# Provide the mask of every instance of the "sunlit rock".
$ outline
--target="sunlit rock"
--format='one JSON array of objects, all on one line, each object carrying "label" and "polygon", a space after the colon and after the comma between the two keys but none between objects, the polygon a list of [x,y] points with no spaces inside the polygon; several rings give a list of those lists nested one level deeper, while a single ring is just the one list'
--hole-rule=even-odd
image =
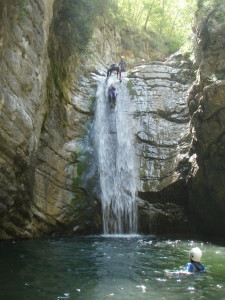
[{"label": "sunlit rock", "polygon": [[[163,231],[171,232],[186,231],[187,229],[184,208],[188,200],[183,194],[181,186],[186,190],[185,178],[190,170],[189,155],[189,150],[191,141],[190,120],[187,99],[189,89],[194,79],[194,75],[191,65],[185,64],[182,68],[180,63],[174,58],[166,63],[155,62],[132,69],[128,75],[130,79],[128,85],[132,99],[134,109],[133,114],[136,123],[135,130],[135,146],[137,159],[139,162],[139,178],[137,178],[137,185],[138,195],[142,200],[138,199],[139,215],[139,229],[144,232],[150,232],[159,233]],[[177,209],[172,209],[173,205]],[[174,230],[174,228],[179,228],[179,230]],[[173,217],[177,214],[177,218]]]},{"label": "sunlit rock", "polygon": [[[184,69],[184,76],[181,75],[182,69],[169,64],[155,62],[142,67],[132,70],[129,75],[130,79],[130,88],[133,100],[133,105],[135,108],[133,115],[136,121],[136,141],[135,145],[137,157],[140,157],[140,176],[138,186],[139,192],[150,191],[159,191],[176,181],[182,179],[185,171],[182,162],[186,161],[186,172],[188,169],[188,155],[191,136],[189,129],[190,121],[187,100],[188,90],[193,79],[190,75],[192,70],[188,70],[190,77],[185,77],[187,70]],[[178,73],[183,79],[182,83],[175,79]]]}]

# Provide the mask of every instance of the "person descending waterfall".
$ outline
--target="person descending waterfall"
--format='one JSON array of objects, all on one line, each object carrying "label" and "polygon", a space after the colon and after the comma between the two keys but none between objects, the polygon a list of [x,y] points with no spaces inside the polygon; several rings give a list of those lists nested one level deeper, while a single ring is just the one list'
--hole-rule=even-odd
[{"label": "person descending waterfall", "polygon": [[[133,143],[133,133],[134,123],[132,105],[132,100],[130,96],[129,90],[126,84],[119,84],[116,79],[109,78],[108,83],[103,76],[99,76],[98,87],[96,95],[97,98],[93,132],[95,149],[94,152],[97,158],[97,165],[99,177],[99,196],[102,206],[102,222],[104,234],[137,234],[137,215],[136,192],[137,164],[136,165],[135,149]],[[116,108],[111,108],[109,102],[111,100],[116,102]]]},{"label": "person descending waterfall", "polygon": [[109,88],[108,91],[108,95],[109,103],[111,107],[115,107],[116,101],[116,89],[114,84],[112,83]]},{"label": "person descending waterfall", "polygon": [[200,263],[202,256],[202,252],[197,246],[196,248],[192,248],[189,253],[190,262],[186,264],[185,269],[185,271],[190,272],[201,272],[205,271],[205,267]]},{"label": "person descending waterfall", "polygon": [[120,72],[120,68],[118,63],[114,63],[114,65],[113,63],[107,71],[107,79],[110,75],[111,77],[112,72],[115,71],[117,72],[117,78],[119,78]]}]

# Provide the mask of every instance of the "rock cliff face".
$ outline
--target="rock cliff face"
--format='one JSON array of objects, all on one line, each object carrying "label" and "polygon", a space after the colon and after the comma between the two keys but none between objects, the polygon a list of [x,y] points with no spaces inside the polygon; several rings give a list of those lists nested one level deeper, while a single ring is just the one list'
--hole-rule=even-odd
[{"label": "rock cliff face", "polygon": [[100,72],[106,74],[106,68],[118,54],[121,50],[120,44],[121,39],[118,34],[110,32],[105,26],[101,29],[95,28],[95,44],[90,44],[89,57],[85,57],[83,53],[72,54],[64,38],[63,30],[69,26],[68,21],[62,18],[64,6],[64,2],[60,0],[21,0],[16,2],[12,0],[0,0],[0,55],[1,59],[0,98],[0,113],[1,117],[0,144],[0,239],[21,238],[27,238],[60,233],[70,230],[78,225],[80,230],[90,232],[99,231],[100,221],[98,204],[95,199],[91,201],[81,183],[85,167],[85,139],[90,121],[93,115],[93,104],[96,92],[96,83],[91,74]]},{"label": "rock cliff face", "polygon": [[1,202],[0,206],[1,218],[1,227],[0,234],[1,238],[10,238],[14,236],[23,237],[31,237],[36,230],[34,224],[34,220],[39,221],[34,216],[37,210],[35,206],[34,193],[35,172],[37,161],[37,155],[42,126],[47,106],[47,91],[46,84],[48,73],[49,60],[47,48],[50,23],[52,18],[53,8],[53,1],[48,1],[30,2],[25,8],[22,1],[17,5],[12,1],[1,1],[1,30],[0,34],[1,78],[1,94],[0,98],[1,104],[0,115],[1,113],[0,154],[1,178],[0,177],[1,190]]},{"label": "rock cliff face", "polygon": [[192,116],[191,121],[191,125],[193,137],[192,150],[191,152],[193,165],[192,176],[190,182],[190,214],[193,218],[193,222],[197,225],[198,230],[204,233],[216,235],[224,235],[225,231],[225,218],[224,220],[225,208],[224,200],[225,194],[225,178],[224,174],[225,148],[225,52],[225,39],[224,35],[225,21],[224,7],[218,7],[203,19],[198,20],[198,26],[196,30],[196,39],[198,43],[197,62],[200,66],[199,70],[198,77],[190,92],[189,99],[189,106]]},{"label": "rock cliff face", "polygon": [[[52,61],[49,52],[51,40],[57,45],[57,38],[54,34],[54,24],[53,20],[60,6],[60,1],[47,0],[39,1],[18,1],[16,6],[13,1],[0,1],[1,20],[0,43],[1,69],[0,108],[1,120],[0,143],[0,166],[1,170],[0,179],[0,213],[1,217],[0,232],[0,239],[37,237],[45,234],[58,233],[68,227],[71,221],[71,202],[77,192],[73,180],[78,177],[77,169],[82,146],[81,141],[86,131],[86,123],[91,114],[92,91],[95,87],[90,84],[88,76],[84,77],[77,67],[78,79],[71,75],[71,84],[70,89],[66,88],[67,81],[63,82],[60,89],[53,80],[54,73],[58,60]],[[62,93],[62,86],[67,97],[67,103]]]},{"label": "rock cliff face", "polygon": [[[64,2],[60,0],[21,0],[16,3],[12,0],[0,0],[0,117],[0,239],[39,237],[78,229],[83,233],[99,232],[101,228],[101,213],[98,200],[93,192],[92,186],[85,190],[81,180],[88,167],[85,154],[92,151],[86,144],[87,135],[91,128],[94,111],[96,88],[95,73],[105,75],[107,66],[120,55],[124,54],[121,45],[121,36],[117,33],[108,31],[107,27],[96,28],[94,34],[95,38],[89,45],[89,56],[68,54],[68,50],[60,38],[63,33],[57,21]],[[134,133],[136,155],[139,165],[139,176],[137,180],[139,216],[139,231],[146,233],[188,232],[190,229],[186,221],[187,212],[194,223],[210,234],[215,230],[222,234],[224,226],[223,216],[225,208],[223,203],[224,193],[224,129],[225,61],[223,29],[224,25],[221,13],[212,15],[200,26],[197,35],[199,44],[198,61],[200,66],[199,76],[189,93],[189,89],[194,80],[192,67],[179,56],[173,57],[165,63],[156,62],[133,68],[128,74],[128,85],[133,104],[131,110],[136,125]]]},{"label": "rock cliff face", "polygon": [[189,171],[189,148],[191,140],[190,127],[190,120],[187,102],[188,89],[193,81],[194,75],[190,65],[186,62],[178,60],[182,57],[178,55],[172,57],[165,63],[157,62],[135,68],[129,73],[130,81],[128,84],[133,98],[134,108],[133,115],[136,121],[136,141],[135,145],[137,158],[139,156],[139,179],[137,185],[139,200],[139,228],[141,232],[153,232],[157,233],[166,232],[177,232],[187,231],[187,226],[184,209],[187,206],[188,200],[185,194],[186,186],[185,179]]}]

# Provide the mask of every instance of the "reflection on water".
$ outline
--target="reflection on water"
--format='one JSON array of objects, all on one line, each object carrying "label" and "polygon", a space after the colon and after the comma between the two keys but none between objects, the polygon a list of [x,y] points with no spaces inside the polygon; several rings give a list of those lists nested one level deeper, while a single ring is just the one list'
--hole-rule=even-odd
[{"label": "reflection on water", "polygon": [[[1,261],[0,276],[0,299],[9,300],[31,300],[42,299],[46,300],[69,299],[99,300],[104,299],[130,300],[149,299],[176,299],[225,299],[225,243],[214,243],[185,240],[170,240],[152,236],[120,236],[97,236],[79,237],[50,240],[35,240],[0,243],[0,257]],[[189,250],[195,246],[201,247],[203,254],[203,262],[208,272],[204,274],[186,275],[170,277],[166,276],[168,270],[175,271],[180,269],[186,264]]]}]

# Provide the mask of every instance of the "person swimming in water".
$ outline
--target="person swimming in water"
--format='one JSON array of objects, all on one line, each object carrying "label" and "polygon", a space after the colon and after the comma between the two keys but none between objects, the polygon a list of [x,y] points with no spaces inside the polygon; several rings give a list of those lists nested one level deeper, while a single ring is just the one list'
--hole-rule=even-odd
[{"label": "person swimming in water", "polygon": [[202,251],[197,247],[190,249],[189,256],[190,262],[186,264],[185,269],[186,272],[203,272],[205,271],[205,267],[200,263],[202,256]]},{"label": "person swimming in water", "polygon": [[200,263],[202,256],[202,251],[197,247],[193,248],[189,251],[189,256],[190,262],[187,263],[185,267],[181,270],[176,271],[172,272],[170,271],[166,271],[166,276],[176,276],[189,275],[200,272],[204,272],[206,271],[204,266]]}]

